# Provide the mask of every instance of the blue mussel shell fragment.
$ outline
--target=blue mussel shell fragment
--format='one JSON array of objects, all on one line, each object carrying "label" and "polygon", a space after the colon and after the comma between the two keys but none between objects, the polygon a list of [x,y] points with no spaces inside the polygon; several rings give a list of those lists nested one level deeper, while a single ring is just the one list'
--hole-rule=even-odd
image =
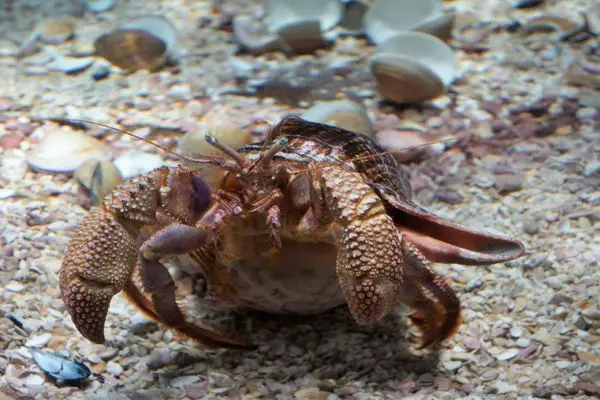
[{"label": "blue mussel shell fragment", "polygon": [[91,373],[90,369],[85,365],[79,362],[72,361],[57,355],[37,349],[32,349],[33,358],[36,363],[46,374],[55,379],[73,383],[82,381],[88,378]]}]

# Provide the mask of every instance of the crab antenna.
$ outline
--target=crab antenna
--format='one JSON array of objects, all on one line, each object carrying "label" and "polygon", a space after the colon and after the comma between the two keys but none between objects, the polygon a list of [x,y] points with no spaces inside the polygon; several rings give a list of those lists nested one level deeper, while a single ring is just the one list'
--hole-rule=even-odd
[{"label": "crab antenna", "polygon": [[274,135],[275,129],[279,126],[277,125],[273,126],[269,121],[263,120],[263,121],[268,123],[269,125],[269,130],[263,144],[261,151],[261,157],[262,159],[263,152],[266,151]]},{"label": "crab antenna", "polygon": [[222,152],[227,156],[233,159],[239,167],[239,168],[243,168],[247,166],[247,160],[238,152],[234,149],[225,144],[220,142],[217,138],[211,135],[205,135],[205,140],[211,145],[218,149]]},{"label": "crab antenna", "polygon": [[284,148],[286,147],[289,142],[290,141],[286,138],[280,138],[274,142],[271,147],[266,150],[261,159],[263,163],[269,163],[275,155],[278,152]]},{"label": "crab antenna", "polygon": [[183,155],[168,149],[149,140],[126,130],[117,128],[109,125],[93,121],[82,119],[71,119],[65,118],[60,121],[76,122],[79,123],[86,123],[99,126],[124,134],[135,138],[151,145],[171,155],[189,162],[199,164],[209,164],[226,169],[226,170],[235,171],[239,169],[237,163],[233,164],[228,160],[223,157],[207,156],[200,155],[201,158],[197,158]]}]

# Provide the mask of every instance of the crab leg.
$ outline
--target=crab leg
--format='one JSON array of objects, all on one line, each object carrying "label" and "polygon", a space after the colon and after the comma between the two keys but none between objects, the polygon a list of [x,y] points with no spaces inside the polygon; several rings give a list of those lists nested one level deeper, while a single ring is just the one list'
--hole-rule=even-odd
[{"label": "crab leg", "polygon": [[443,279],[436,274],[431,267],[431,262],[425,258],[418,248],[409,241],[406,235],[402,235],[401,245],[404,258],[404,268],[407,283],[399,293],[401,300],[415,310],[410,316],[412,320],[423,332],[423,347],[440,342],[454,334],[460,323],[460,303],[456,295]]},{"label": "crab leg", "polygon": [[[246,348],[253,347],[249,342],[211,329],[202,328],[187,322],[176,301],[175,292],[176,288],[173,279],[164,265],[157,260],[168,255],[185,254],[207,244],[209,236],[206,231],[185,224],[173,224],[164,228],[146,240],[140,249],[140,261],[139,265],[142,282],[145,290],[151,294],[152,307],[158,320],[210,347]],[[130,298],[137,299],[136,293],[131,293]]]}]

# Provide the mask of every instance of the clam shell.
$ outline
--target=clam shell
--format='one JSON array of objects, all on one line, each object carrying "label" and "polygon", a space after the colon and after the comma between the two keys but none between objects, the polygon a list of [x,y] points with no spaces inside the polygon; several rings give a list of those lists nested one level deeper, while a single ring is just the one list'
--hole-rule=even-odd
[{"label": "clam shell", "polygon": [[267,7],[267,16],[266,20],[270,32],[275,33],[279,32],[284,26],[304,21],[319,20],[321,31],[327,31],[333,28],[341,19],[343,12],[343,6],[339,0],[270,0]]},{"label": "clam shell", "polygon": [[302,20],[282,26],[278,33],[284,48],[287,47],[292,51],[296,53],[310,53],[319,48],[323,47],[326,43],[321,31],[320,20]]},{"label": "clam shell", "polygon": [[116,0],[87,0],[87,7],[90,11],[95,13],[99,13],[110,10],[111,9],[116,5]]},{"label": "clam shell", "polygon": [[51,132],[34,148],[27,155],[27,161],[31,167],[37,170],[53,172],[72,172],[89,159],[106,160],[110,159],[111,155],[110,148],[99,140],[85,135],[81,133],[62,129]]},{"label": "clam shell", "polygon": [[75,28],[75,24],[73,20],[69,18],[49,18],[44,20],[40,21],[35,30],[39,36],[39,39],[44,42],[50,44],[59,44],[64,42],[71,38],[74,34]]},{"label": "clam shell", "polygon": [[452,36],[452,31],[454,26],[455,16],[455,12],[445,12],[447,13],[437,14],[427,19],[414,28],[415,32],[416,31],[427,33],[437,37],[443,40],[449,40]]},{"label": "clam shell", "polygon": [[362,31],[363,27],[363,23],[364,17],[369,8],[369,4],[366,4],[364,0],[350,0],[344,2],[344,10],[342,18],[339,24],[343,28],[349,31],[355,32]]},{"label": "clam shell", "polygon": [[165,18],[160,16],[143,16],[124,23],[117,29],[98,38],[94,44],[96,55],[104,58],[113,64],[121,68],[132,71],[143,69],[153,71],[158,69],[166,63],[177,41],[178,34],[174,25]]},{"label": "clam shell", "polygon": [[429,29],[433,31],[428,33],[441,32],[446,32],[449,28],[440,26],[440,24],[452,22],[454,18],[440,16],[442,13],[442,4],[441,0],[378,0],[369,8],[364,17],[364,29],[366,34],[373,43],[378,44],[400,32],[412,30],[416,30]]},{"label": "clam shell", "polygon": [[166,46],[168,51],[171,51],[177,42],[178,36],[177,30],[173,24],[167,19],[161,16],[142,16],[123,23],[120,27],[121,29],[136,30],[140,30],[145,31],[160,39]]},{"label": "clam shell", "polygon": [[371,62],[371,70],[377,83],[380,94],[384,97],[399,103],[411,103],[420,102],[432,99],[444,93],[445,87],[441,79],[430,69],[421,63],[409,57],[387,53],[381,53],[372,57]]},{"label": "clam shell", "polygon": [[85,162],[75,171],[74,176],[77,181],[84,190],[92,197],[92,201],[94,205],[100,204],[106,195],[112,191],[117,185],[123,182],[120,172],[110,161],[106,160],[101,161],[94,159]]},{"label": "clam shell", "polygon": [[373,137],[374,131],[372,123],[364,107],[352,101],[340,100],[341,101],[324,102],[317,104],[306,111],[301,118],[314,122],[336,126],[340,128],[367,135]]},{"label": "clam shell", "polygon": [[446,87],[455,79],[458,67],[453,51],[445,42],[429,34],[418,32],[404,32],[395,35],[377,46],[376,50],[376,54],[381,54],[385,53],[408,57],[420,63],[436,74]]},{"label": "clam shell", "polygon": [[94,42],[95,52],[96,55],[103,58],[122,69],[133,71],[143,69],[153,71],[164,65],[167,59],[167,47],[165,42],[144,30],[122,29],[121,28],[101,36]]},{"label": "clam shell", "polygon": [[254,19],[249,16],[243,15],[237,15],[233,21],[233,29],[234,37],[244,50],[246,50],[252,53],[257,53],[269,51],[277,49],[281,47],[280,39],[279,36],[262,32],[259,26]]}]

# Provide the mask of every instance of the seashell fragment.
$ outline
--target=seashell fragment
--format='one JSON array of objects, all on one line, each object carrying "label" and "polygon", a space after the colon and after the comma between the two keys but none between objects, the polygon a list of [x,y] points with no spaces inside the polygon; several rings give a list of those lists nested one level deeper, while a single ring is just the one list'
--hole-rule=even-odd
[{"label": "seashell fragment", "polygon": [[116,5],[116,0],[87,0],[87,7],[90,11],[95,13],[99,13],[110,10],[111,9]]},{"label": "seashell fragment", "polygon": [[119,171],[110,161],[106,160],[99,161],[100,160],[89,160],[84,163],[75,171],[74,176],[77,181],[80,185],[91,197],[94,205],[100,204],[106,195],[112,191],[118,184],[122,183],[123,180]]},{"label": "seashell fragment", "polygon": [[154,169],[161,167],[164,163],[161,157],[155,154],[144,153],[140,151],[134,150],[135,151],[130,151],[118,157],[114,162],[115,167],[118,169],[123,179],[127,179],[149,172]]},{"label": "seashell fragment", "polygon": [[53,60],[48,66],[50,70],[63,72],[67,74],[75,74],[83,71],[89,67],[93,62],[93,58],[85,58],[67,57],[56,55]]},{"label": "seashell fragment", "polygon": [[363,27],[364,16],[370,7],[366,4],[364,0],[348,0],[343,2],[344,4],[344,10],[342,18],[339,25],[346,30],[355,32],[362,31]]},{"label": "seashell fragment", "polygon": [[32,355],[35,362],[47,375],[55,379],[62,380],[66,382],[79,382],[88,378],[91,374],[90,369],[85,365],[79,362],[70,361],[67,359],[51,353],[37,349],[32,349]]},{"label": "seashell fragment", "polygon": [[161,16],[153,16],[149,15],[136,18],[126,22],[121,25],[120,28],[134,30],[143,30],[155,36],[164,42],[168,51],[171,51],[177,42],[178,36],[177,30],[173,24],[167,19]]},{"label": "seashell fragment", "polygon": [[278,35],[262,32],[257,21],[250,17],[245,15],[237,15],[233,21],[233,30],[234,36],[237,41],[243,48],[251,53],[258,53],[265,52],[277,49],[281,47],[280,39]]},{"label": "seashell fragment", "polygon": [[369,8],[364,17],[364,29],[366,34],[373,43],[378,44],[386,40],[400,32],[414,30],[421,31],[435,35],[440,35],[441,38],[448,38],[454,21],[454,15],[444,15],[442,9],[442,4],[441,0],[378,0]]},{"label": "seashell fragment", "polygon": [[371,60],[371,70],[377,82],[380,93],[385,97],[400,103],[420,102],[432,99],[444,93],[447,86],[455,79],[457,71],[457,64],[451,48],[438,38],[424,33],[416,32],[406,32],[395,35],[377,47],[376,53]]},{"label": "seashell fragment", "polygon": [[417,31],[427,33],[437,37],[443,40],[449,40],[452,36],[452,31],[454,26],[455,16],[455,12],[445,12],[447,13],[438,14],[431,17],[422,22],[420,25],[413,30]]},{"label": "seashell fragment", "polygon": [[556,32],[562,34],[576,31],[582,29],[582,25],[572,20],[557,16],[549,15],[541,15],[543,16],[536,17],[529,20],[524,24],[520,31],[520,35],[523,37],[539,32],[547,33],[548,32]]},{"label": "seashell fragment", "polygon": [[123,24],[117,29],[97,38],[94,45],[96,55],[123,69],[133,71],[143,69],[154,71],[163,66],[167,61],[177,40],[177,32],[175,28],[166,18],[154,16],[147,16],[135,19]]},{"label": "seashell fragment", "polygon": [[318,20],[302,20],[282,26],[278,32],[283,48],[287,47],[292,51],[296,53],[310,53],[324,46],[326,42],[322,34],[320,23]]},{"label": "seashell fragment", "polygon": [[64,42],[71,38],[74,34],[75,24],[73,20],[69,18],[50,18],[42,20],[36,27],[35,31],[41,41],[50,44],[59,44]]},{"label": "seashell fragment", "polygon": [[267,23],[269,31],[273,33],[278,33],[281,29],[290,24],[294,24],[303,21],[307,21],[318,20],[322,31],[328,31],[338,24],[341,19],[343,12],[343,6],[339,0],[304,0],[300,1],[294,0],[270,0],[267,7]]},{"label": "seashell fragment", "polygon": [[374,131],[372,123],[365,109],[360,105],[352,101],[340,100],[341,101],[324,102],[317,104],[306,111],[301,118],[311,121],[336,126],[348,130],[364,134],[370,136],[374,136]]},{"label": "seashell fragment", "polygon": [[56,130],[51,132],[33,149],[28,154],[26,158],[30,166],[36,170],[54,172],[60,173],[73,171],[86,161],[90,159],[107,160],[112,156],[109,147],[97,139],[87,136],[78,132],[74,132],[69,130]]}]

